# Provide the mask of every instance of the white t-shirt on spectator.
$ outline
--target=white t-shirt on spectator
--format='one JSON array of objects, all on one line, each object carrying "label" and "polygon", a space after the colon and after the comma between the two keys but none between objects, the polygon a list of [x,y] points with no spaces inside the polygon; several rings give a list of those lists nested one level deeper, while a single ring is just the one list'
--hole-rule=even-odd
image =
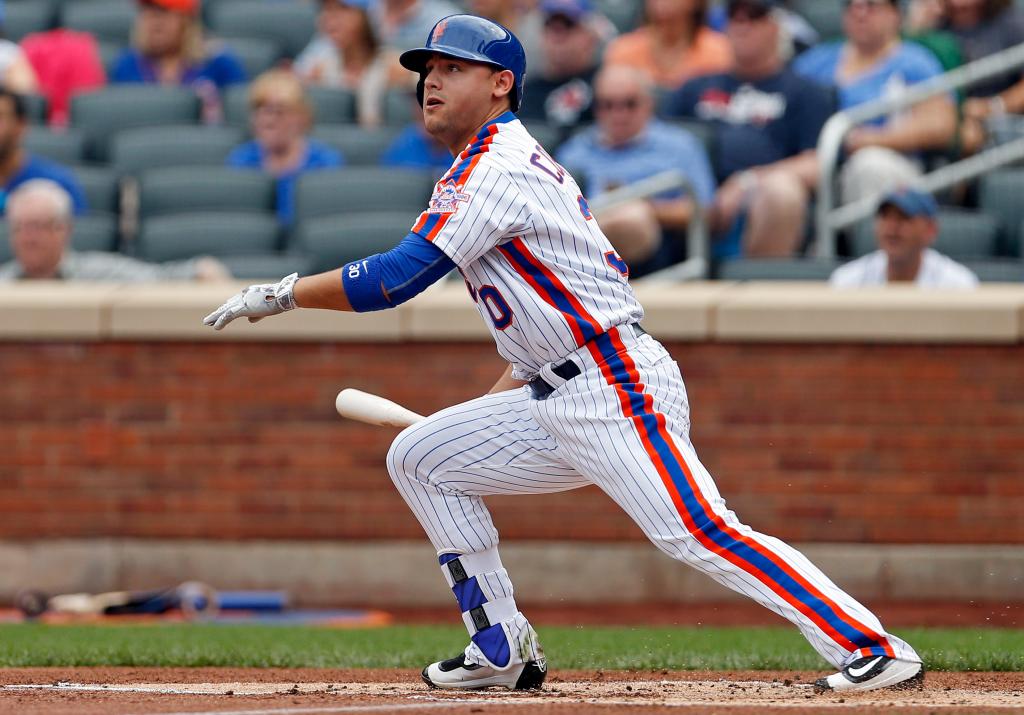
[{"label": "white t-shirt on spectator", "polygon": [[[930,248],[924,251],[921,265],[915,284],[923,288],[972,288],[977,286],[978,278],[971,270]],[[829,281],[831,286],[839,288],[849,288],[886,285],[887,281],[888,258],[884,251],[878,250],[837,268],[832,274]]]}]

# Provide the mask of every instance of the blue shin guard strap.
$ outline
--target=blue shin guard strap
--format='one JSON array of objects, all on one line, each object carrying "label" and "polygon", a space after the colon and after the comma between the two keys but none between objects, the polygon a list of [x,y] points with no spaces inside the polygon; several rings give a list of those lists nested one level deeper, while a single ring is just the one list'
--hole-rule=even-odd
[{"label": "blue shin guard strap", "polygon": [[453,591],[459,604],[460,610],[466,612],[483,605],[487,600],[479,585],[475,576],[454,584]]},{"label": "blue shin guard strap", "polygon": [[494,624],[474,634],[471,639],[494,666],[502,668],[508,665],[511,657],[511,653],[506,633],[500,624]]}]

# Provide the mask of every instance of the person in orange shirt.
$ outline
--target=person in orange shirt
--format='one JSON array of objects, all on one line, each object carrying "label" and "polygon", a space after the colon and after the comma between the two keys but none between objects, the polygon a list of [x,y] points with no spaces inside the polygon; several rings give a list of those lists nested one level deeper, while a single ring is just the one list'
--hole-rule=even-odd
[{"label": "person in orange shirt", "polygon": [[608,46],[605,56],[605,65],[622,64],[636,67],[648,73],[659,87],[669,90],[678,88],[687,80],[695,76],[727,71],[732,65],[732,51],[724,35],[710,29],[705,23],[708,0],[645,0],[645,25],[616,39]]}]

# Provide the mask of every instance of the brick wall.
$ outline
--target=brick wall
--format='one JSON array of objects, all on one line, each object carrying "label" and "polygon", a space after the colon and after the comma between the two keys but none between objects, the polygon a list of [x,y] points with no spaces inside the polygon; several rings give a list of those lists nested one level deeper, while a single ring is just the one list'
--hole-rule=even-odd
[{"label": "brick wall", "polygon": [[[382,463],[393,431],[344,422],[333,413],[333,395],[345,385],[382,393],[423,412],[484,392],[503,368],[490,344],[377,344],[5,343],[0,354],[0,538],[127,536],[174,538],[419,539],[422,533],[391,485]],[[696,447],[734,510],[753,527],[789,540],[896,543],[1024,543],[1024,347],[749,344],[671,344],[670,348],[682,366],[690,394]],[[506,538],[611,540],[644,538],[600,491],[590,488],[561,495],[490,499],[496,522]]]}]

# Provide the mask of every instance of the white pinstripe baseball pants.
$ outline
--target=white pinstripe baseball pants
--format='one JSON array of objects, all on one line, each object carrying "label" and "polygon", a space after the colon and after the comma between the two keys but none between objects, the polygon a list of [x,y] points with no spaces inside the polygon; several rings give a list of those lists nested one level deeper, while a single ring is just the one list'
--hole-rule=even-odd
[{"label": "white pinstripe baseball pants", "polygon": [[615,328],[569,356],[583,369],[580,375],[566,383],[545,368],[541,373],[552,385],[560,385],[546,400],[533,399],[528,388],[488,395],[442,410],[399,434],[386,459],[390,474],[440,554],[478,554],[497,548],[498,535],[482,497],[487,495],[551,493],[596,484],[630,516],[659,549],[793,622],[822,657],[838,668],[866,654],[884,654],[915,661],[921,660],[908,644],[884,631],[877,617],[832,582],[802,554],[778,539],[753,531],[729,511],[689,441],[689,407],[678,367],[658,341]]}]

